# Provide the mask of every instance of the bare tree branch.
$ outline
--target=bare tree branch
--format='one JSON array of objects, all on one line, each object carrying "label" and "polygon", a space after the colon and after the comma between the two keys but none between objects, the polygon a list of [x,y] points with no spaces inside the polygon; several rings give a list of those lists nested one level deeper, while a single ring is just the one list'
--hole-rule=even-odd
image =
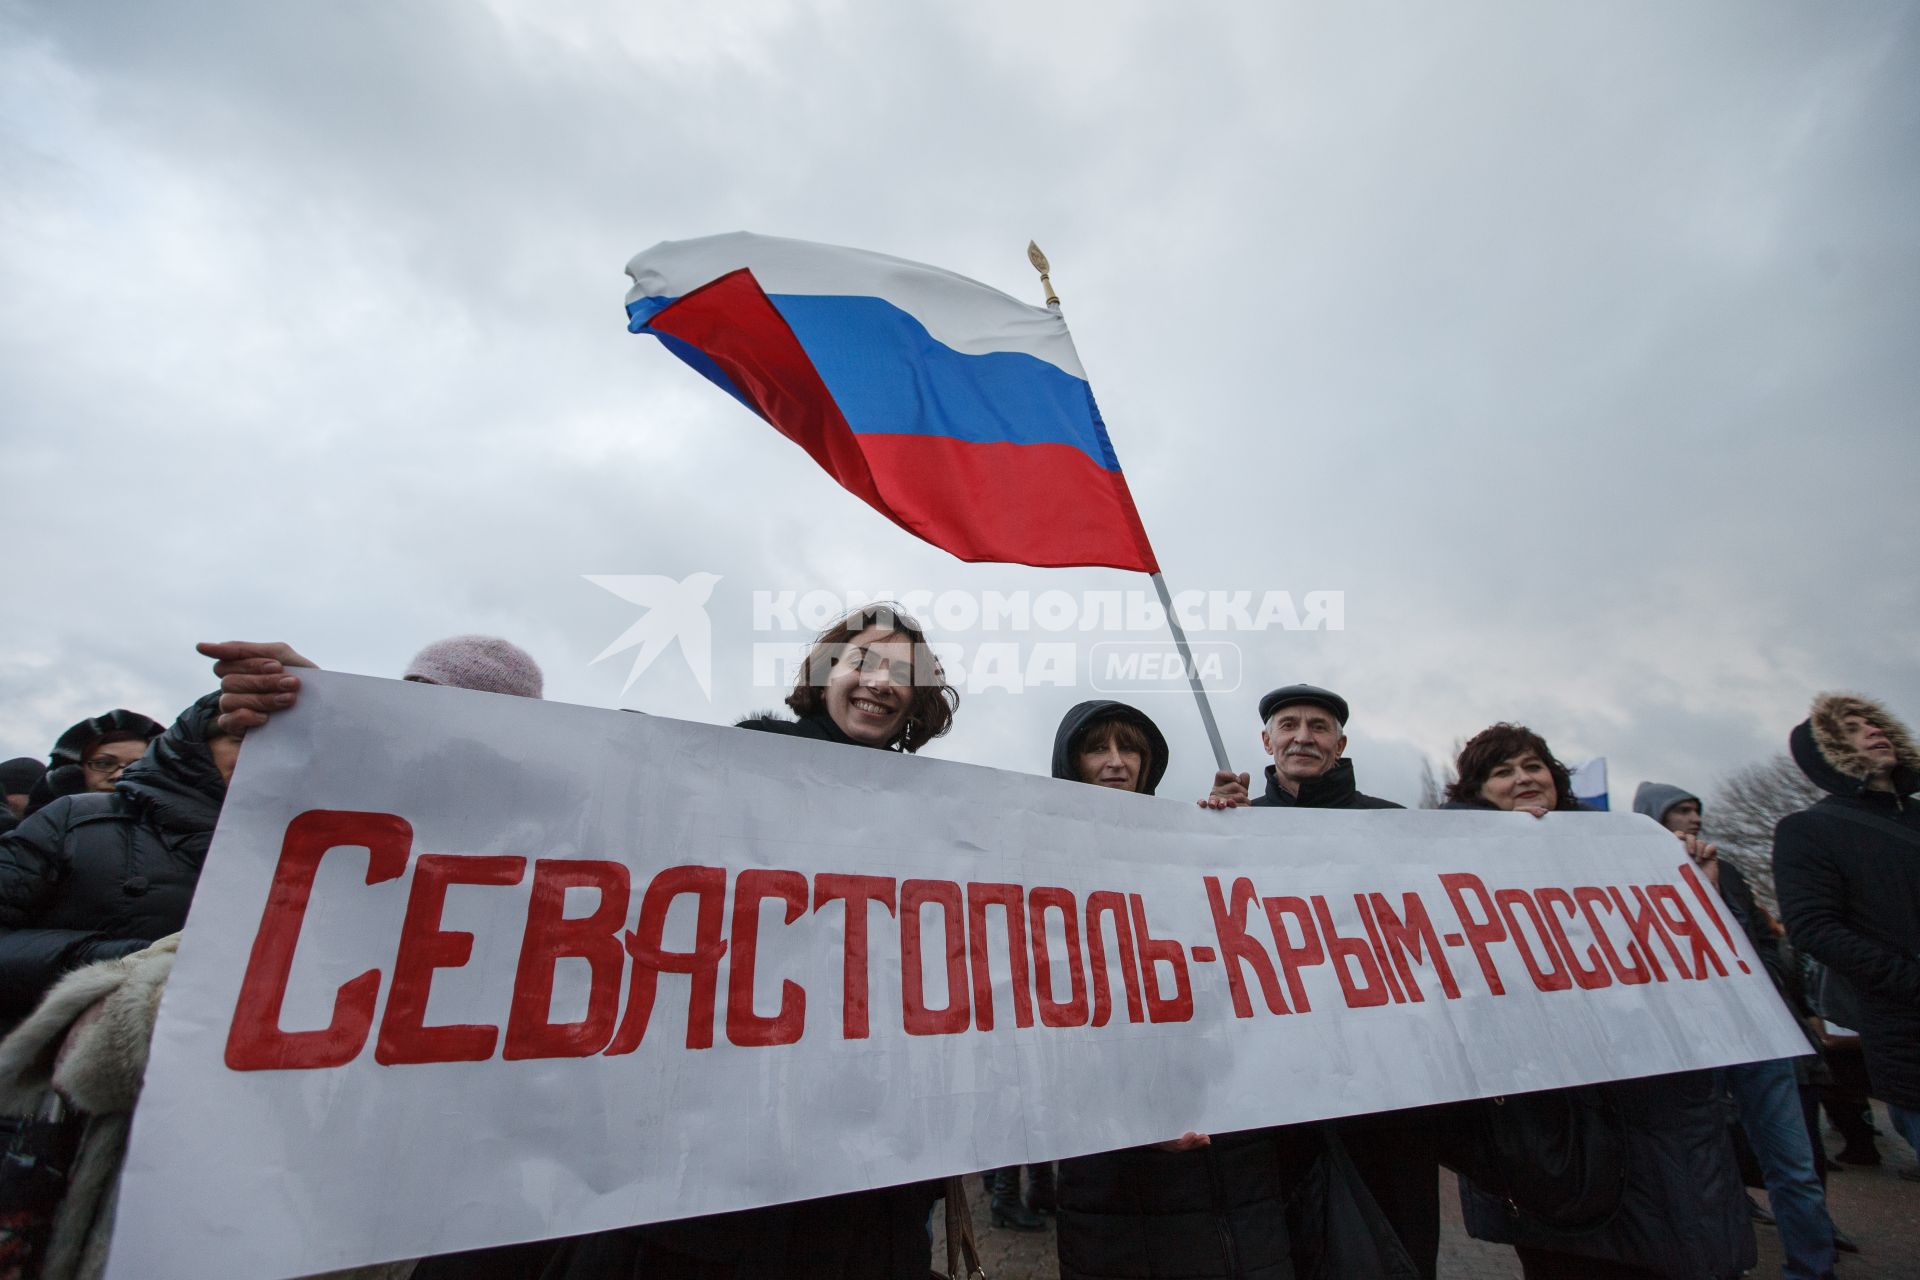
[{"label": "bare tree branch", "polygon": [[[1433,761],[1423,756],[1421,767],[1419,809],[1438,809],[1447,802],[1447,789],[1457,776],[1450,761],[1442,760],[1437,770]],[[1456,742],[1455,751],[1457,757],[1460,742]]]},{"label": "bare tree branch", "polygon": [[1721,857],[1733,862],[1747,877],[1757,897],[1769,912],[1778,913],[1771,866],[1773,829],[1781,817],[1812,805],[1826,793],[1807,778],[1784,752],[1744,767],[1718,781],[1705,810],[1705,835],[1719,847]]}]

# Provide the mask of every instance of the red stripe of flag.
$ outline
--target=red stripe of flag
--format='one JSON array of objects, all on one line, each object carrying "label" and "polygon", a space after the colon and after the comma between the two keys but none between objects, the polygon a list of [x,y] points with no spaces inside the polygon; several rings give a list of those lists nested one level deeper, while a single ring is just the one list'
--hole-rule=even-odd
[{"label": "red stripe of flag", "polygon": [[706,354],[764,419],[801,447],[837,482],[904,529],[966,561],[1023,563],[1040,567],[1099,566],[1157,572],[1157,563],[1121,472],[1102,469],[1084,451],[1065,444],[976,443],[928,434],[854,434],[796,335],[748,270],[741,268],[690,292],[651,317],[646,327],[684,342]]}]

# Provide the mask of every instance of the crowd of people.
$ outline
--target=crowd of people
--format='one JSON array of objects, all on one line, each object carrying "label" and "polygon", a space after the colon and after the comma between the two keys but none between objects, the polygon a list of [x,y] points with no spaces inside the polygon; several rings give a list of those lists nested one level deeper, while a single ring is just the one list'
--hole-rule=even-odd
[{"label": "crowd of people", "polygon": [[[1644,783],[1633,808],[1671,831],[1745,932],[1809,1038],[1806,1056],[1588,1086],[1501,1114],[1562,1117],[1525,1137],[1536,1146],[1591,1134],[1580,1155],[1604,1173],[1576,1219],[1515,1191],[1527,1169],[1490,1178],[1484,1158],[1488,1105],[1465,1103],[1225,1134],[1186,1133],[1154,1145],[1028,1166],[984,1173],[995,1227],[1034,1231],[1054,1219],[1062,1280],[1436,1276],[1441,1166],[1461,1172],[1465,1220],[1473,1236],[1514,1246],[1527,1277],[1735,1277],[1755,1265],[1749,1176],[1763,1182],[1791,1278],[1828,1276],[1847,1241],[1828,1216],[1818,1108],[1823,1102],[1848,1143],[1843,1158],[1878,1162],[1864,1096],[1882,1098],[1905,1142],[1920,1147],[1920,809],[1920,749],[1886,708],[1852,695],[1821,695],[1789,737],[1793,758],[1827,796],[1779,823],[1773,858],[1778,920],[1705,836],[1700,797],[1676,785]],[[203,644],[221,685],[163,726],[126,709],[91,717],[62,734],[47,757],[0,763],[0,1032],[28,1019],[65,974],[138,953],[181,930],[244,735],[297,701],[305,658],[284,644]],[[922,1279],[929,1274],[931,1213],[951,1182],[910,1184],[700,1218],[420,1260],[414,1276],[729,1280]],[[855,610],[819,636],[781,713],[748,716],[739,727],[869,750],[915,752],[952,729],[959,704],[916,621],[888,606]],[[1271,690],[1257,706],[1267,764],[1257,793],[1248,774],[1215,773],[1203,808],[1383,810],[1401,807],[1363,792],[1346,751],[1350,705],[1330,689],[1296,683]],[[1544,820],[1578,807],[1567,770],[1539,733],[1502,721],[1475,733],[1460,750],[1445,808],[1524,812]],[[1069,709],[1055,734],[1052,776],[1153,798],[1169,776],[1169,744],[1152,718],[1126,703],[1093,700]],[[56,1179],[86,1120],[55,1105],[9,1122],[10,1154],[0,1188],[0,1263],[28,1270],[47,1244]],[[426,647],[403,678],[538,699],[543,681],[534,659],[503,639],[464,635]]]}]

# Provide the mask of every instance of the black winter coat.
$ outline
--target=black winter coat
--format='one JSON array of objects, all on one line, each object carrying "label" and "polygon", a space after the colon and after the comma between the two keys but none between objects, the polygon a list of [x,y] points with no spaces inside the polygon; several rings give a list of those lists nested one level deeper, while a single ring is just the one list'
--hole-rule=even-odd
[{"label": "black winter coat", "polygon": [[[1154,1277],[1292,1280],[1287,1198],[1307,1164],[1297,1148],[1310,1140],[1304,1128],[1214,1135],[1209,1146],[1192,1152],[1170,1152],[1147,1146],[1062,1160],[1059,1171],[1057,1246],[1061,1280],[1135,1280]],[[1070,708],[1057,729],[1052,760],[1053,777],[1078,782],[1073,751],[1091,723],[1120,718],[1141,728],[1149,743],[1144,792],[1150,795],[1166,771],[1169,747],[1149,717],[1124,703],[1091,700]]]},{"label": "black winter coat", "polygon": [[1251,806],[1348,809],[1402,809],[1402,805],[1358,792],[1351,760],[1342,757],[1327,773],[1301,784],[1297,798],[1279,785],[1275,765],[1266,766],[1266,788],[1263,795],[1250,799]]},{"label": "black winter coat", "polygon": [[[1920,785],[1920,770],[1904,762],[1893,774],[1897,794],[1866,789],[1863,780],[1833,766],[1805,722],[1789,738],[1794,759],[1811,780],[1831,793],[1808,809],[1784,817],[1774,831],[1773,866],[1780,911],[1795,948],[1819,961],[1854,995],[1866,1064],[1876,1097],[1908,1109],[1920,1109],[1920,806],[1913,798]],[[1854,814],[1884,826],[1864,825]]]},{"label": "black winter coat", "polygon": [[1755,1266],[1756,1252],[1748,1200],[1732,1146],[1717,1072],[1697,1071],[1605,1083],[1600,1087],[1625,1125],[1627,1177],[1621,1206],[1599,1230],[1578,1234],[1559,1232],[1510,1216],[1503,1203],[1464,1179],[1460,1183],[1465,1224],[1474,1238],[1644,1267],[1675,1280],[1730,1280]]},{"label": "black winter coat", "polygon": [[182,928],[226,790],[205,742],[217,709],[217,693],[197,701],[122,774],[114,792],[63,795],[0,837],[0,1023],[25,1017],[63,973],[94,961],[130,954]]},{"label": "black winter coat", "polygon": [[871,744],[858,742],[843,731],[824,713],[793,720],[769,713],[749,717],[738,722],[735,727],[756,731],[862,747],[878,750],[893,749]]},{"label": "black winter coat", "polygon": [[1059,1176],[1058,1256],[1060,1280],[1158,1280],[1164,1278],[1238,1280],[1290,1280],[1294,1275],[1287,1215],[1289,1197],[1308,1167],[1315,1143],[1307,1126],[1213,1135],[1210,1146],[1185,1153],[1142,1147],[1061,1161]]},{"label": "black winter coat", "polygon": [[[607,1232],[563,1241],[542,1270],[502,1273],[539,1276],[543,1280],[925,1280],[931,1269],[930,1216],[941,1187],[938,1183],[900,1186]],[[448,1271],[447,1277],[471,1273]]]}]

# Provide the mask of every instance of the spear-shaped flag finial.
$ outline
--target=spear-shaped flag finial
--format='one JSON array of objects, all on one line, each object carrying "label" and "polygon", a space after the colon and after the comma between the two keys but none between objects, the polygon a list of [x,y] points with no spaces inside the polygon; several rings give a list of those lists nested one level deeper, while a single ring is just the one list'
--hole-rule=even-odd
[{"label": "spear-shaped flag finial", "polygon": [[1057,309],[1061,306],[1060,299],[1054,291],[1049,276],[1049,263],[1045,255],[1034,241],[1030,240],[1028,251],[1029,260],[1040,276],[1041,282],[1046,293],[1045,303],[1050,308]]}]

